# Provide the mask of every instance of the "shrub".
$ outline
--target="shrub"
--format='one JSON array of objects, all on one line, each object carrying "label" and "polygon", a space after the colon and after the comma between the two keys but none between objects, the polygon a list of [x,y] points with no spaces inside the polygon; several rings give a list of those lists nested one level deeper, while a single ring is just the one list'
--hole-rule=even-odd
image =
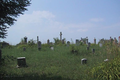
[{"label": "shrub", "polygon": [[28,47],[28,45],[26,44],[21,44],[16,47],[19,49],[23,49],[24,47]]},{"label": "shrub", "polygon": [[70,46],[70,52],[78,54],[79,50],[79,46],[74,46],[76,45],[72,44]]},{"label": "shrub", "polygon": [[92,68],[92,69],[89,74],[89,75],[97,80],[119,80],[120,78],[120,57],[119,59],[120,55],[119,48],[116,46],[107,46],[106,49],[107,49],[107,53],[116,54],[117,54],[117,57],[110,61],[110,60],[107,62],[100,63],[97,67]]},{"label": "shrub", "polygon": [[31,38],[28,42],[28,44],[30,47],[34,45],[35,45],[35,41],[32,39]]},{"label": "shrub", "polygon": [[92,69],[90,73],[91,77],[93,77],[98,80],[116,80],[120,79],[120,58],[115,58],[115,59],[109,62],[103,63],[102,62],[99,66],[92,68]]}]

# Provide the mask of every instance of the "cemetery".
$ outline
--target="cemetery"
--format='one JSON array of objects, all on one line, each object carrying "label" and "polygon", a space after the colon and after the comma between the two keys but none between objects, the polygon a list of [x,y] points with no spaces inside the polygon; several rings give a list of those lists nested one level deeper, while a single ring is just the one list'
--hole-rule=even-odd
[{"label": "cemetery", "polygon": [[55,42],[50,42],[49,38],[44,44],[39,40],[39,36],[36,37],[36,41],[32,39],[28,40],[26,36],[21,41],[21,42],[14,46],[11,45],[11,48],[10,48],[6,46],[2,47],[2,41],[0,45],[1,46],[0,55],[0,79],[5,80],[9,78],[9,80],[22,80],[20,79],[27,80],[119,80],[120,78],[120,52],[120,36],[118,42],[116,38],[105,39],[101,39],[97,44],[95,38],[93,39],[94,43],[90,43],[88,37],[75,40],[75,44],[70,41],[66,41],[65,37],[62,40],[62,32],[60,32],[60,38],[53,38]]}]

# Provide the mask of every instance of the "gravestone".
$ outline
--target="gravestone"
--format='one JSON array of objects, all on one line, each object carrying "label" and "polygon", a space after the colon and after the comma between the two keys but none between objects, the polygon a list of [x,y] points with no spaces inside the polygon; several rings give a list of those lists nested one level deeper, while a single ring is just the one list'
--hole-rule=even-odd
[{"label": "gravestone", "polygon": [[62,41],[62,32],[60,32],[60,41]]},{"label": "gravestone", "polygon": [[48,46],[50,44],[50,40],[48,38],[47,42]]},{"label": "gravestone", "polygon": [[108,62],[110,60],[106,59],[105,58],[104,62]]},{"label": "gravestone", "polygon": [[78,46],[80,43],[78,39],[76,39],[76,45]]},{"label": "gravestone", "polygon": [[96,44],[96,39],[94,37],[94,44]]},{"label": "gravestone", "polygon": [[26,48],[24,46],[23,51],[26,51]]},{"label": "gravestone", "polygon": [[70,41],[67,41],[67,46],[70,46]]},{"label": "gravestone", "polygon": [[38,41],[38,50],[42,49],[41,48],[41,41]]},{"label": "gravestone", "polygon": [[95,53],[95,49],[92,49],[92,52]]},{"label": "gravestone", "polygon": [[54,47],[51,46],[50,49],[53,50],[54,50]]},{"label": "gravestone", "polygon": [[66,40],[62,39],[62,44],[66,43],[64,41]]},{"label": "gravestone", "polygon": [[24,37],[24,43],[27,44],[27,37]]},{"label": "gravestone", "polygon": [[18,69],[20,67],[26,67],[26,61],[25,57],[18,57],[17,60],[17,65]]},{"label": "gravestone", "polygon": [[37,36],[37,44],[39,40],[39,36]]},{"label": "gravestone", "polygon": [[87,60],[88,59],[85,58],[81,59],[81,64],[87,64]]},{"label": "gravestone", "polygon": [[89,41],[88,43],[88,47],[90,47],[91,43]]},{"label": "gravestone", "polygon": [[99,43],[99,46],[102,47],[102,43]]},{"label": "gravestone", "polygon": [[88,44],[88,37],[86,37],[86,44]]},{"label": "gravestone", "polygon": [[87,47],[87,50],[89,50],[89,47]]}]

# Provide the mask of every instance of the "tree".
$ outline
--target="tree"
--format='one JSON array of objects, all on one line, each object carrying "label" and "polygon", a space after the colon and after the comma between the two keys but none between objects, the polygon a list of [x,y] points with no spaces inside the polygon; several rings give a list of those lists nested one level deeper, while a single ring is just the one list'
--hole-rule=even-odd
[{"label": "tree", "polygon": [[6,38],[7,34],[6,36],[7,32],[7,29],[10,27],[7,27],[13,25],[15,21],[18,21],[16,20],[17,16],[21,15],[19,14],[24,14],[22,13],[28,9],[26,7],[30,5],[31,4],[30,1],[32,0],[0,0],[0,38]]}]

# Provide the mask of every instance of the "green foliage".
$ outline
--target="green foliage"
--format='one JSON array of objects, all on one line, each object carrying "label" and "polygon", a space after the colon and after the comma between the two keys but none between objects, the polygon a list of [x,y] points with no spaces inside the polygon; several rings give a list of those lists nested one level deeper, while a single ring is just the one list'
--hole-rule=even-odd
[{"label": "green foliage", "polygon": [[91,52],[91,50],[89,50],[91,49],[87,50],[87,46],[85,45],[80,45],[78,46],[74,44],[71,44],[69,48],[69,51],[72,53],[76,53],[74,54],[81,55],[90,54]]},{"label": "green foliage", "polygon": [[31,38],[28,42],[28,44],[30,47],[34,45],[35,45],[35,41],[32,39]]},{"label": "green foliage", "polygon": [[70,46],[70,52],[75,53],[75,52],[78,53],[80,49],[79,50],[79,46],[74,46],[76,45],[72,44]]},{"label": "green foliage", "polygon": [[42,49],[41,50],[45,51],[49,49],[50,47],[50,45],[46,44],[42,44],[41,47],[42,45]]},{"label": "green foliage", "polygon": [[54,40],[54,44],[57,45],[61,43],[61,41],[57,38],[53,38]]},{"label": "green foliage", "polygon": [[105,48],[107,52],[108,57],[111,53],[112,54],[116,56],[118,56],[118,54],[120,51],[119,52],[119,47],[115,45],[112,45],[112,47],[109,43]]},{"label": "green foliage", "polygon": [[96,46],[97,45],[98,47],[98,44],[91,44],[91,46]]},{"label": "green foliage", "polygon": [[[120,78],[120,57],[119,59],[120,55],[119,47],[115,46],[116,45],[112,46],[109,44],[106,46],[107,59],[108,57],[109,61],[107,62],[101,63],[96,66],[93,68],[92,69],[89,74],[89,75],[97,80],[119,80]],[[112,60],[110,60],[110,55],[113,55],[118,56]]]},{"label": "green foliage", "polygon": [[20,14],[24,14],[22,13],[28,9],[26,7],[30,5],[30,1],[28,0],[0,0],[0,38],[6,38],[7,34],[6,36],[7,32],[6,34],[7,28],[10,28],[7,26],[9,26],[13,25],[16,20],[16,17],[20,15]]},{"label": "green foliage", "polygon": [[23,49],[24,47],[27,48],[29,46],[26,44],[21,44],[16,47],[19,49]]},{"label": "green foliage", "polygon": [[[3,58],[5,56],[10,58],[6,59],[8,58],[5,58],[5,67],[4,65],[2,69],[4,69],[4,70],[0,72],[1,73],[6,72],[3,74],[7,74],[7,76],[23,77],[23,79],[32,80],[34,77],[34,80],[68,80],[66,79],[71,80],[102,80],[102,78],[106,79],[106,76],[109,75],[109,80],[112,79],[119,79],[119,78],[115,76],[119,76],[120,68],[120,60],[118,55],[120,55],[119,51],[120,49],[119,47],[115,47],[109,46],[108,49],[107,46],[103,47],[100,48],[98,45],[92,45],[90,48],[90,50],[86,50],[87,45],[82,45],[76,46],[78,45],[73,44],[68,47],[69,46],[64,46],[52,45],[55,49],[56,50],[52,50],[48,47],[52,46],[47,44],[42,44],[41,50],[39,51],[36,44],[31,48],[28,44],[22,44],[12,48],[11,49],[3,48],[2,51],[3,55],[2,53]],[[17,57],[21,57],[22,56],[26,57],[26,62],[28,66],[27,68],[16,68],[17,63],[16,60]],[[113,54],[109,54],[110,58],[109,57],[109,62],[103,63],[104,59],[106,59],[107,55],[108,55],[109,51],[112,53],[112,51],[115,51],[117,55],[116,56],[112,56],[115,54],[113,52]],[[87,64],[83,65],[81,63],[81,59],[86,57],[87,61],[88,59]],[[71,53],[70,51],[72,50],[78,50],[77,56],[69,53]],[[91,54],[91,49],[94,48],[96,49],[94,55],[92,52]],[[27,50],[25,51],[21,51],[21,47],[23,50],[23,47],[27,47]],[[62,78],[55,78],[55,76],[59,76]],[[11,56],[14,56],[12,57],[16,59],[14,60],[13,61]],[[115,58],[117,56],[118,56],[118,58]],[[113,58],[115,59],[113,60],[112,60]],[[112,77],[112,78],[110,77],[111,75]],[[106,50],[107,48],[108,50]],[[108,74],[107,72],[108,70]],[[14,80],[13,78],[12,80]],[[75,53],[76,55],[76,52]],[[8,55],[10,56],[7,56]],[[100,77],[101,76],[103,77]],[[54,78],[51,78],[52,77]]]},{"label": "green foliage", "polygon": [[50,45],[46,44],[42,44],[42,47],[46,47],[44,48],[50,47]]},{"label": "green foliage", "polygon": [[61,41],[57,38],[53,38],[54,40],[54,44],[58,46],[61,46],[66,44],[66,39],[64,37],[64,44],[61,42],[63,41]]},{"label": "green foliage", "polygon": [[90,73],[92,77],[93,77],[97,80],[119,80],[120,78],[120,58],[115,58],[115,59],[109,62],[102,63],[96,67],[94,67],[91,71],[91,73]]},{"label": "green foliage", "polygon": [[4,67],[2,67],[4,66],[0,64],[0,79],[2,79],[5,75],[6,77],[6,72]]}]

